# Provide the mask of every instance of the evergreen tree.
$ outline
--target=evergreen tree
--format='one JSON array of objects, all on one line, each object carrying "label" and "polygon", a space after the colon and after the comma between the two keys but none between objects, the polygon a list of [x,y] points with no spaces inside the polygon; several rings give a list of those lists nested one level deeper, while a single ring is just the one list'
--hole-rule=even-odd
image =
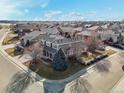
[{"label": "evergreen tree", "polygon": [[65,55],[62,49],[60,48],[59,50],[55,55],[53,59],[53,69],[57,71],[63,71],[67,69],[67,60]]},{"label": "evergreen tree", "polygon": [[113,38],[111,36],[108,41],[110,42],[114,42]]},{"label": "evergreen tree", "polygon": [[124,43],[123,42],[123,37],[121,33],[120,33],[118,37],[117,38],[117,42],[120,44]]}]

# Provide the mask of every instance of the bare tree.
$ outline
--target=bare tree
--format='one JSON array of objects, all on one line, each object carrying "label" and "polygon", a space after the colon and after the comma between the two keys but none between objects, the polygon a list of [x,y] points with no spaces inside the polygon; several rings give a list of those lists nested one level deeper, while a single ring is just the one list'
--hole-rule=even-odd
[{"label": "bare tree", "polygon": [[81,78],[79,78],[75,80],[73,85],[71,87],[71,93],[90,93],[90,89],[92,88],[88,81],[86,79],[79,77]]},{"label": "bare tree", "polygon": [[23,72],[18,72],[12,77],[11,81],[8,85],[5,93],[25,93],[25,91],[28,87],[30,85],[34,83],[36,81],[34,80],[29,76],[30,72],[29,70],[27,73]]},{"label": "bare tree", "polygon": [[92,38],[89,45],[88,46],[88,50],[92,52],[95,51],[96,48],[98,47],[96,38]]},{"label": "bare tree", "polygon": [[110,62],[106,60],[102,61],[104,62],[98,63],[96,64],[95,69],[99,72],[109,72],[111,66],[111,62]]},{"label": "bare tree", "polygon": [[37,62],[37,60],[40,56],[41,53],[42,55],[42,48],[40,44],[41,43],[35,43],[33,46],[33,50],[31,54],[32,58],[32,62],[35,63]]}]

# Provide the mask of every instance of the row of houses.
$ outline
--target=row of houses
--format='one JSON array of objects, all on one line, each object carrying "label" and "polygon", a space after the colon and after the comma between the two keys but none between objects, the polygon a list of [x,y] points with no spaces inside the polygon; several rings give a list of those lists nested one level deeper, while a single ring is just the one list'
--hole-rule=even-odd
[{"label": "row of houses", "polygon": [[[110,25],[112,24],[106,24],[101,26],[96,25],[94,26],[89,26],[84,29],[81,27],[69,27],[57,25],[50,27],[44,27],[39,30],[37,29],[35,29],[28,34],[27,34],[21,38],[23,38],[25,43],[29,40],[29,41],[40,42],[42,42],[41,43],[43,50],[43,58],[44,58],[48,59],[53,60],[53,58],[56,52],[61,48],[67,56],[75,55],[79,55],[83,52],[87,51],[88,48],[93,41],[93,39],[97,40],[94,42],[97,43],[98,46],[96,47],[101,48],[105,47],[104,43],[102,42],[105,40],[107,40],[111,38],[116,42],[121,32],[122,37],[123,35],[124,37],[124,32],[122,27],[117,29],[118,30],[114,29],[114,26],[116,29],[116,25],[118,28],[118,24],[114,25],[116,24]],[[26,28],[31,29],[33,28],[30,28],[26,27]],[[113,25],[113,28],[111,28],[112,27]],[[22,29],[21,27],[20,29]]]},{"label": "row of houses", "polygon": [[[69,28],[67,32],[66,30],[64,31],[59,27],[55,27],[53,28],[49,28],[43,29],[40,31],[34,31],[28,34],[21,38],[23,38],[25,42],[25,44],[27,40],[31,41],[40,42],[41,42],[41,43],[43,50],[43,56],[41,57],[48,59],[53,60],[54,56],[60,48],[64,51],[65,55],[68,56],[77,55],[77,56],[82,54],[82,53],[87,51],[88,47],[92,41],[93,38],[97,38],[95,36],[90,33],[92,35],[85,34],[83,33],[84,31],[78,31],[78,33],[77,31],[71,32],[72,31],[71,28],[69,32]],[[99,47],[103,46],[99,44],[99,46],[97,47]],[[97,42],[101,42],[99,39]],[[88,32],[87,33],[90,31],[86,31],[84,32]],[[66,36],[70,35],[69,36],[69,37]],[[76,34],[75,32],[76,32],[77,32]],[[73,36],[72,34],[73,32]],[[83,34],[81,34],[82,32]],[[75,34],[75,37],[74,35]]]}]

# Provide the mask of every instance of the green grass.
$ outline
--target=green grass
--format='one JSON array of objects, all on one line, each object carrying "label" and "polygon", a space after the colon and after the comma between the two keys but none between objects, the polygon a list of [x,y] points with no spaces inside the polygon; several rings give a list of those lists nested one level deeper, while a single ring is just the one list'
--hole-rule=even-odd
[{"label": "green grass", "polygon": [[[78,63],[72,64],[70,63],[68,68],[63,72],[54,71],[52,67],[50,66],[48,66],[42,63],[40,63],[34,66],[30,66],[29,68],[41,76],[48,79],[55,80],[64,79],[74,74],[84,68],[85,66]],[[36,70],[38,67],[39,69],[36,71]]]}]

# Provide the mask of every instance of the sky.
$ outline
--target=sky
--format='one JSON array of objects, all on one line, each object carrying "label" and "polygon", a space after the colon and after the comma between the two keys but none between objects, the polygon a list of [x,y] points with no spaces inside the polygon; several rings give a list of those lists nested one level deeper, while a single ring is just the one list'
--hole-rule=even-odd
[{"label": "sky", "polygon": [[0,0],[0,20],[18,20],[43,21],[99,21],[107,21],[116,20],[120,20],[124,19],[124,0]]}]

